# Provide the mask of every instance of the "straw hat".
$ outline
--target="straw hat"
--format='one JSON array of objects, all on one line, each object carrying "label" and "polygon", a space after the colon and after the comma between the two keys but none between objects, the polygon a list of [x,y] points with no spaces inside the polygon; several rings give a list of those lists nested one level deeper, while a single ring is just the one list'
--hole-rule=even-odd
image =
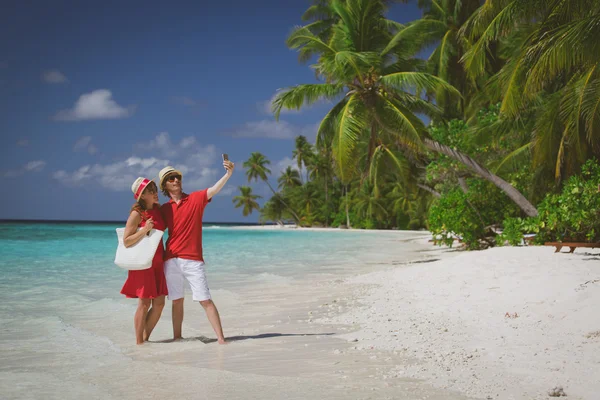
[{"label": "straw hat", "polygon": [[141,195],[146,187],[153,181],[146,178],[140,177],[138,177],[134,182],[131,187],[132,192],[134,193],[134,200],[138,200]]},{"label": "straw hat", "polygon": [[159,176],[160,188],[162,190],[164,189],[163,184],[164,186],[164,178],[169,174],[174,172],[182,176],[183,176],[182,172],[178,170],[171,166],[167,166],[159,172]]}]

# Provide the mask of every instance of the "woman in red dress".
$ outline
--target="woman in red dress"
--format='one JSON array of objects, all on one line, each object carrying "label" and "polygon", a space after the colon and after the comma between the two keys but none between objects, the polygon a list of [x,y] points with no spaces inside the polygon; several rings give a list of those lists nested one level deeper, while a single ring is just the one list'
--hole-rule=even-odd
[{"label": "woman in red dress", "polygon": [[[143,270],[128,270],[128,277],[121,291],[128,298],[138,298],[138,306],[134,318],[134,324],[137,344],[140,345],[149,339],[151,333],[160,318],[165,302],[165,297],[168,293],[163,265],[164,246],[162,240],[158,246],[150,268]],[[133,206],[127,221],[123,237],[124,245],[129,248],[134,245],[153,229],[165,231],[166,227],[160,212],[157,187],[153,181],[140,177],[132,184],[132,190],[137,201]]]}]

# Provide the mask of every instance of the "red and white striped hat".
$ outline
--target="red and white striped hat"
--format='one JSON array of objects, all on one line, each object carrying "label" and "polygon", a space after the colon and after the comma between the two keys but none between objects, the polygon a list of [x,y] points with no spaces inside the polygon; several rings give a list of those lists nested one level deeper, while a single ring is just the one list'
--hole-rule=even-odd
[{"label": "red and white striped hat", "polygon": [[153,181],[146,178],[140,177],[138,177],[134,182],[131,187],[131,189],[134,194],[134,200],[138,200],[145,188]]}]

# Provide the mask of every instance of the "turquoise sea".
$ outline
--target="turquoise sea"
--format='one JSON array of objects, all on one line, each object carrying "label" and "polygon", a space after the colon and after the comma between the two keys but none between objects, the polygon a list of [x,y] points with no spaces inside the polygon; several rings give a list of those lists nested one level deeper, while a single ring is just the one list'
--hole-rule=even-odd
[{"label": "turquoise sea", "polygon": [[[117,242],[115,230],[124,224],[100,223],[0,223],[0,351],[3,355],[0,367],[0,392],[3,398],[105,398],[100,387],[110,387],[117,398],[127,398],[128,384],[114,379],[112,374],[131,367],[141,357],[168,359],[173,354],[178,354],[177,362],[195,365],[206,359],[191,355],[205,352],[202,341],[169,346],[154,344],[139,353],[133,342],[132,320],[137,301],[126,298],[119,293],[128,273],[113,263]],[[205,257],[209,286],[225,320],[225,333],[241,334],[250,328],[265,327],[265,318],[276,318],[273,313],[294,313],[306,316],[306,310],[292,309],[304,303],[303,293],[294,292],[295,288],[315,286],[324,279],[336,279],[415,256],[404,242],[412,234],[397,232],[385,233],[283,229],[256,229],[205,223],[203,235]],[[186,301],[185,336],[212,335],[200,307]],[[167,306],[154,334],[156,340],[168,340],[171,335],[169,301]],[[266,325],[278,329],[275,320]],[[141,375],[130,379],[147,379],[146,375]]]},{"label": "turquoise sea", "polygon": [[[3,311],[14,311],[14,297],[55,298],[64,294],[77,295],[90,300],[105,298],[119,298],[119,291],[127,273],[113,263],[117,242],[115,230],[123,224],[91,223],[2,223],[0,227],[0,295],[2,308],[11,303],[11,308]],[[263,230],[236,228],[215,224],[205,224],[203,238],[204,255],[210,280],[216,283],[228,283],[243,282],[263,274],[287,278],[302,277],[311,273],[340,273],[344,266],[356,262],[380,239],[369,233],[355,233],[316,231],[298,231],[291,229],[267,229]]]}]

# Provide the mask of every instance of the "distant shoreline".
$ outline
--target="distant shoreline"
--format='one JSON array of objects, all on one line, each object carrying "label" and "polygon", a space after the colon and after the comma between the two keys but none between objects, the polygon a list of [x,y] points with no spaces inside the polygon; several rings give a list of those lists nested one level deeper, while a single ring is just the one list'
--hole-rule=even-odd
[{"label": "distant shoreline", "polygon": [[[418,231],[394,229],[363,229],[347,228],[343,229],[334,227],[299,227],[294,224],[289,224],[281,225],[274,223],[268,223],[230,222],[203,222],[203,227],[208,227],[212,225],[226,226],[230,228],[247,229],[288,230],[311,231],[342,231],[365,232],[401,232],[430,233],[425,230]],[[112,225],[119,224],[125,224],[126,220],[118,221],[94,220],[54,220],[0,219],[0,224],[56,224],[67,225],[71,224],[75,225],[92,224]]]},{"label": "distant shoreline", "polygon": [[[20,223],[24,224],[43,223],[68,224],[123,224],[127,221],[123,220],[116,220],[112,221],[104,220],[56,220],[48,219],[50,220],[36,219],[0,219],[0,223]],[[203,225],[217,225],[240,226],[256,226],[277,225],[275,224],[265,224],[242,222],[204,222]]]}]

